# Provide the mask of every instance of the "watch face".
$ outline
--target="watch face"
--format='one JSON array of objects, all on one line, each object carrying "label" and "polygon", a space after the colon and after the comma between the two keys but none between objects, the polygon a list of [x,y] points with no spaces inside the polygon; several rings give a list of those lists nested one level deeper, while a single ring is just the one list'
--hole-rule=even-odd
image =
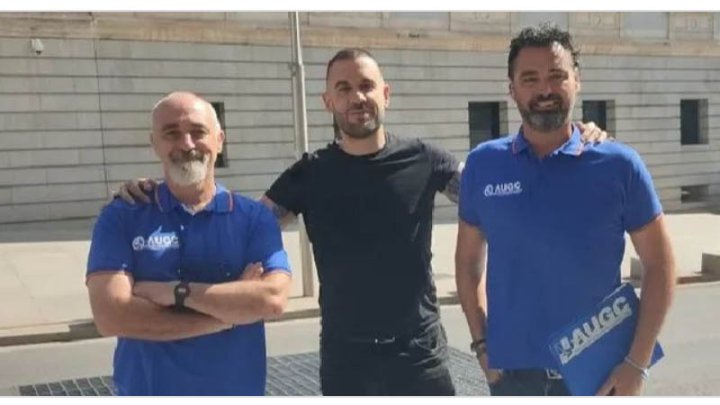
[{"label": "watch face", "polygon": [[188,292],[188,287],[184,286],[178,286],[177,291],[181,294],[187,294]]}]

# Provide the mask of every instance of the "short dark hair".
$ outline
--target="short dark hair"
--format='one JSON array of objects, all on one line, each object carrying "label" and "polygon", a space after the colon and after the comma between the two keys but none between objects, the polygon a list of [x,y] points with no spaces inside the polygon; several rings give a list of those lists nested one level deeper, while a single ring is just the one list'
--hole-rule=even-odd
[{"label": "short dark hair", "polygon": [[363,48],[344,48],[337,52],[329,61],[327,65],[325,78],[327,79],[329,76],[329,72],[333,64],[336,62],[344,60],[354,60],[361,57],[368,57],[377,63],[377,61],[371,53],[367,50]]},{"label": "short dark hair", "polygon": [[574,68],[579,68],[579,49],[576,49],[572,37],[569,32],[561,29],[555,24],[547,22],[538,26],[524,28],[516,37],[511,40],[508,61],[508,77],[512,80],[514,72],[514,63],[519,53],[523,48],[532,47],[549,47],[556,42],[569,51],[572,57]]}]

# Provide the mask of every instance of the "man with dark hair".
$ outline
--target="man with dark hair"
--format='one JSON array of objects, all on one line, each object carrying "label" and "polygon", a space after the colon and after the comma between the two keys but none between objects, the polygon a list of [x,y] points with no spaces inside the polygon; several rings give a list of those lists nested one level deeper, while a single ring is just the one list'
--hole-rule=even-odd
[{"label": "man with dark hair", "polygon": [[452,200],[456,200],[460,164],[450,153],[416,139],[404,139],[386,132],[384,125],[385,110],[389,103],[390,87],[386,84],[376,61],[365,49],[342,49],[328,62],[326,88],[323,98],[326,109],[332,113],[340,135],[337,142],[305,156],[280,176],[262,198],[283,222],[302,213],[312,242],[320,281],[321,333],[321,380],[323,393],[327,395],[454,395],[454,389],[447,366],[448,357],[445,333],[439,321],[439,312],[430,268],[432,215],[435,194],[442,191]]},{"label": "man with dark hair", "polygon": [[[374,57],[365,49],[349,48],[340,51],[328,62],[325,92],[322,96],[326,110],[332,114],[338,131],[334,142],[303,157],[277,179],[262,198],[283,225],[302,213],[313,248],[320,284],[321,331],[320,368],[322,391],[324,395],[453,395],[455,391],[448,369],[447,337],[439,319],[439,311],[431,266],[432,215],[435,196],[439,192],[456,202],[462,164],[449,152],[418,139],[399,137],[385,130],[385,113],[390,101],[390,90]],[[589,138],[604,137],[594,126],[589,126]],[[126,186],[139,195],[138,187],[131,183]]]},{"label": "man with dark hair", "polygon": [[548,24],[537,28],[526,28],[512,41],[508,60],[509,90],[522,116],[522,126],[517,134],[482,144],[471,152],[462,175],[456,260],[456,283],[473,341],[471,346],[476,353],[493,395],[567,395],[568,391],[557,371],[547,345],[551,334],[590,310],[620,285],[620,270],[625,244],[624,233],[628,232],[644,268],[638,325],[626,360],[617,365],[598,394],[635,395],[641,392],[654,345],[670,303],[674,282],[674,261],[660,204],[647,169],[635,151],[621,143],[582,144],[578,129],[569,121],[580,86],[578,56],[568,33]]}]

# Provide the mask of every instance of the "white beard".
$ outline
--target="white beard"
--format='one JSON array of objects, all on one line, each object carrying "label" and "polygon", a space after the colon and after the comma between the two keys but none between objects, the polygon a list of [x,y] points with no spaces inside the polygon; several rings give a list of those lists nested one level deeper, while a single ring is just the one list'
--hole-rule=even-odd
[{"label": "white beard", "polygon": [[179,186],[188,186],[200,183],[205,180],[208,174],[209,154],[205,154],[202,161],[195,160],[182,163],[171,163],[168,167],[167,173],[170,179]]}]

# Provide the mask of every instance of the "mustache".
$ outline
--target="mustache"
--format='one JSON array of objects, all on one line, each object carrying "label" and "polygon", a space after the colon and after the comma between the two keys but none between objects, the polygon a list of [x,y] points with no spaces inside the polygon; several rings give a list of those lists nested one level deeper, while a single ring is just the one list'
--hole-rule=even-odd
[{"label": "mustache", "polygon": [[201,153],[194,149],[187,151],[179,151],[171,155],[172,160],[177,162],[181,162],[204,161],[206,154]]},{"label": "mustache", "polygon": [[368,104],[369,103],[363,102],[359,102],[361,103],[353,103],[349,105],[348,111],[370,111],[371,109]]},{"label": "mustache", "polygon": [[538,96],[531,101],[531,104],[536,104],[548,101],[553,101],[558,103],[562,103],[563,101],[562,97],[556,94],[549,94],[547,95],[542,95]]}]

